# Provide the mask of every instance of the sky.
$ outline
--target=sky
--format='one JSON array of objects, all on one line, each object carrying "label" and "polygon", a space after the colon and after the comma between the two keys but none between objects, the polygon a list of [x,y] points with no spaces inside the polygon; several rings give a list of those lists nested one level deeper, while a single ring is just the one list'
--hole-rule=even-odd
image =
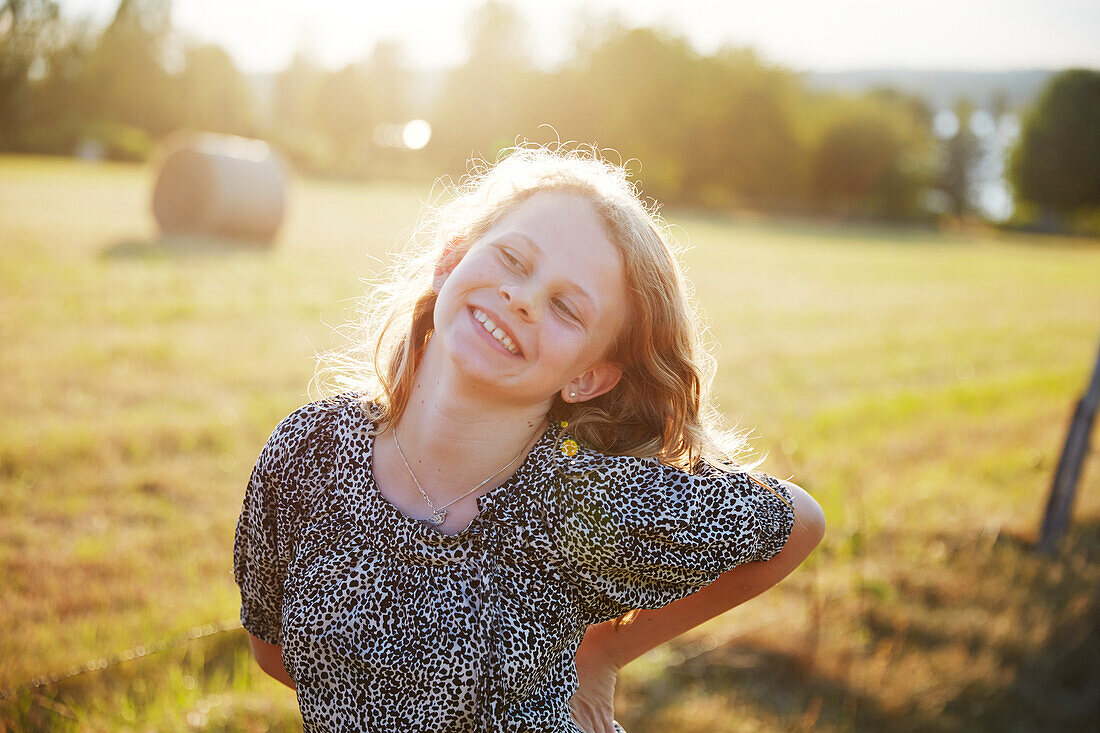
[{"label": "sky", "polygon": [[[725,44],[753,47],[765,60],[799,71],[836,71],[875,68],[1002,70],[1033,68],[1100,67],[1100,0],[561,0],[517,0],[511,3],[527,21],[529,56],[546,69],[568,57],[582,13],[599,16],[616,13],[629,25],[659,26],[685,36],[699,52],[710,53]],[[304,50],[325,67],[336,68],[365,59],[379,40],[399,40],[407,63],[417,68],[440,68],[461,64],[467,56],[467,17],[484,0],[310,0],[174,0],[173,26],[191,38],[216,43],[227,50],[241,69],[252,74],[283,69],[296,51]],[[88,17],[106,23],[119,0],[57,0],[66,18]]]}]

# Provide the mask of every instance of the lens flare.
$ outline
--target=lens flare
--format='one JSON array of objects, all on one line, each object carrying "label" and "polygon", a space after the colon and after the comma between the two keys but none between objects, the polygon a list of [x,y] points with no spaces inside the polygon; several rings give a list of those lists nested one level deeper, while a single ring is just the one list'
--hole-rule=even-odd
[{"label": "lens flare", "polygon": [[405,146],[410,149],[415,150],[419,150],[425,147],[430,140],[432,131],[430,125],[427,121],[419,119],[414,119],[405,124],[402,133],[402,139]]}]

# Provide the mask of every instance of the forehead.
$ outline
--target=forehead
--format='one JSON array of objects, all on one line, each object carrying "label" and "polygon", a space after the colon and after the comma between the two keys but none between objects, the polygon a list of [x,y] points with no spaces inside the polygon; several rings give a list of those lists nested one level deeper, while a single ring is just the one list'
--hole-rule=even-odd
[{"label": "forehead", "polygon": [[578,195],[555,192],[543,192],[522,201],[500,219],[486,234],[487,239],[506,238],[510,235],[527,239],[545,254],[560,257],[588,259],[591,266],[604,266],[621,271],[621,255],[608,236],[603,220],[589,201]]},{"label": "forehead", "polygon": [[528,227],[550,238],[569,236],[573,238],[584,237],[604,240],[609,243],[603,221],[590,201],[581,195],[567,192],[545,191],[533,195],[516,203],[493,225],[492,230],[517,226]]}]

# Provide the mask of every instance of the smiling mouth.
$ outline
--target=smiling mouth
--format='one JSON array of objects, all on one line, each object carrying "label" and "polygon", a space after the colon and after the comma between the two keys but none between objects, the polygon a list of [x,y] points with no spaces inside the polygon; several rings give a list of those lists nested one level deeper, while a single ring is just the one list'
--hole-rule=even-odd
[{"label": "smiling mouth", "polygon": [[476,308],[471,308],[474,317],[490,335],[508,351],[514,355],[520,356],[521,352],[513,341],[501,328],[497,326],[487,314]]}]

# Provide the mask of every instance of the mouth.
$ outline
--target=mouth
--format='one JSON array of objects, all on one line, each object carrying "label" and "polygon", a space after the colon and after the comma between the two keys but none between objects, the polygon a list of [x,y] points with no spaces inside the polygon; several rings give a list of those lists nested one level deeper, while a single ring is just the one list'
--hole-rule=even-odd
[{"label": "mouth", "polygon": [[516,356],[522,356],[522,352],[508,333],[493,321],[491,317],[483,311],[475,307],[470,308],[473,317],[490,336],[508,352]]}]

